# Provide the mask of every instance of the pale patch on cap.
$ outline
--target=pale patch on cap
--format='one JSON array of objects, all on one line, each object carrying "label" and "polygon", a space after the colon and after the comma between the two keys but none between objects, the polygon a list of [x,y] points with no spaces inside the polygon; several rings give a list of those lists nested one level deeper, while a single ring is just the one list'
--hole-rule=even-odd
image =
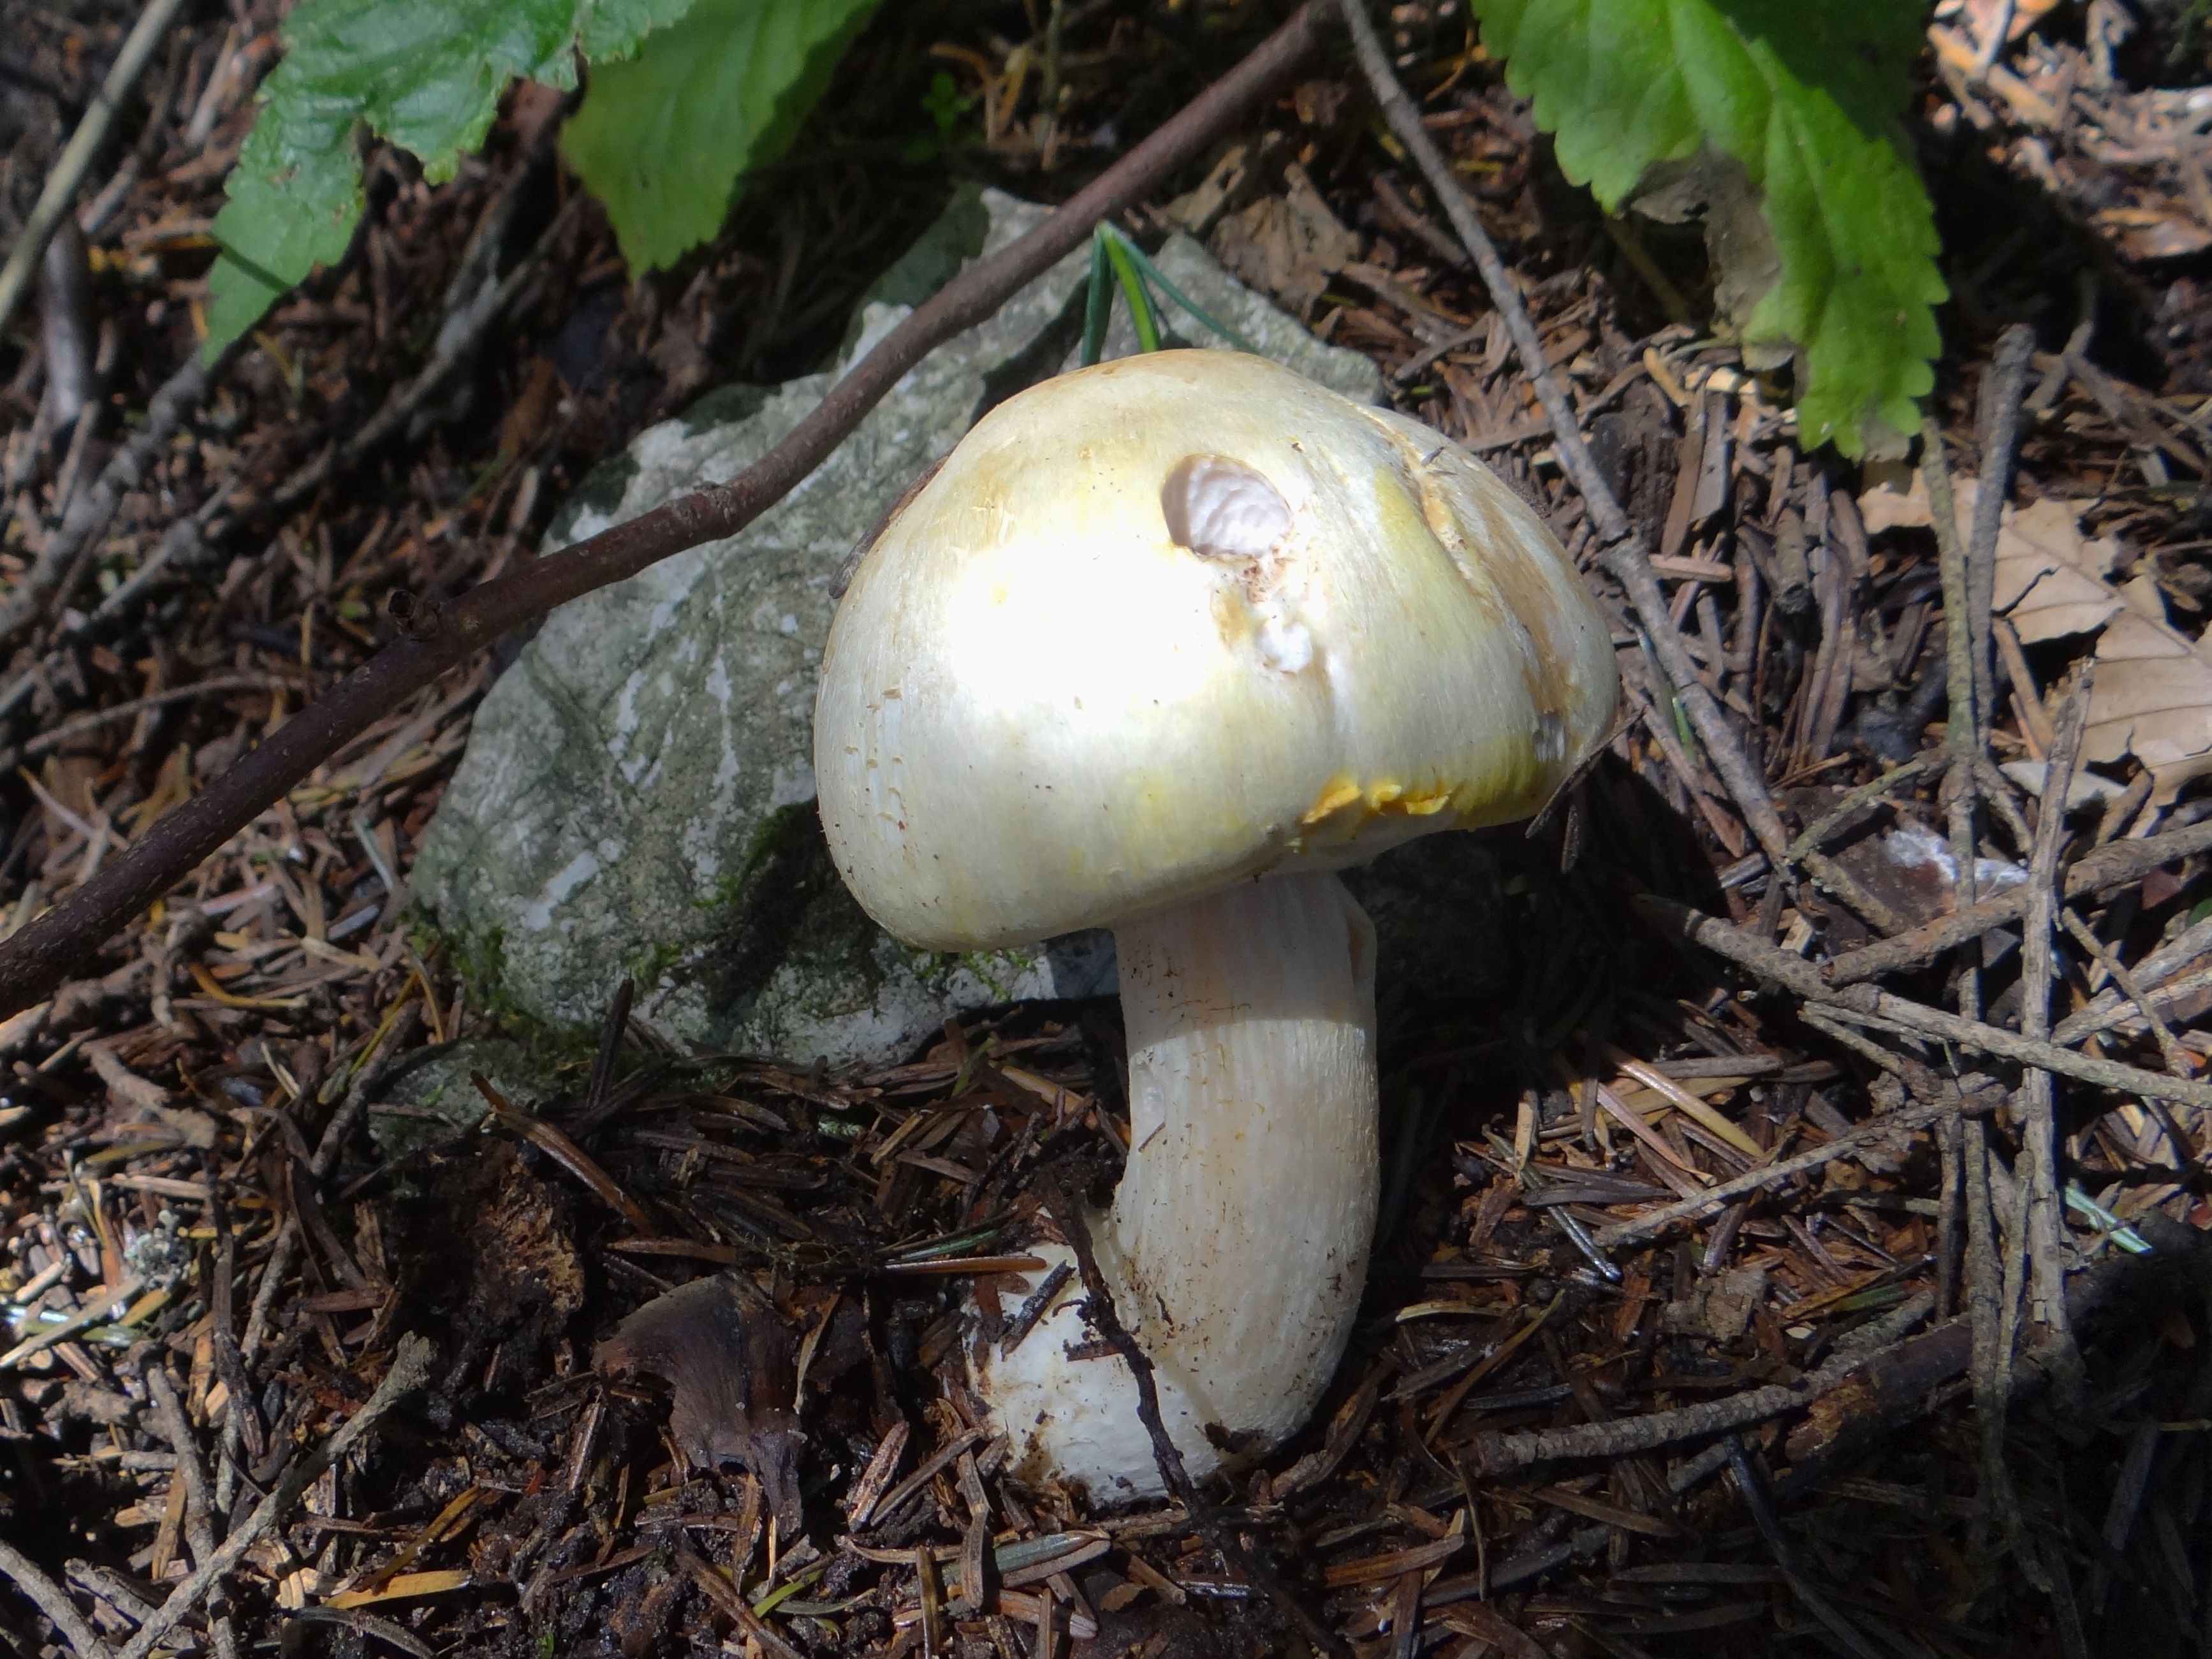
[{"label": "pale patch on cap", "polygon": [[1193,455],[1182,461],[1170,475],[1162,490],[1162,509],[1174,542],[1202,556],[1225,559],[1253,559],[1266,554],[1289,532],[1291,512],[1281,494],[1264,475],[1243,463],[1217,455]]}]

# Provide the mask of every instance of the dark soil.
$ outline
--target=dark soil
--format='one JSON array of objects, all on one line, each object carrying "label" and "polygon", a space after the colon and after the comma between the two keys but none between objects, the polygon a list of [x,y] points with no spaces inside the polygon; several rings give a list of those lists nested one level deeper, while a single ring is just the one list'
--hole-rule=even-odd
[{"label": "dark soil", "polygon": [[[1215,1524],[1175,1505],[1096,1514],[1079,1493],[1023,1486],[962,1385],[955,1350],[1012,1257],[1058,1234],[1042,1176],[1103,1191],[1127,1142],[1118,1013],[1111,1005],[1000,1008],[888,1069],[679,1052],[617,1009],[598,1045],[552,1042],[544,1097],[452,1137],[388,1097],[389,1081],[462,1037],[508,1033],[470,965],[413,931],[404,895],[413,848],[512,645],[394,711],[112,942],[42,1013],[0,1024],[0,1535],[118,1648],[203,1556],[369,1398],[405,1335],[431,1344],[426,1384],[289,1505],[167,1639],[177,1651],[1064,1655],[1294,1653],[1294,1605],[1363,1654],[1917,1656],[2212,1650],[2212,1125],[2062,1079],[2062,1177],[2107,1212],[2075,1217],[2078,1364],[2033,1326],[2001,1423],[1967,1368],[1974,1275],[1959,1133],[1987,1138],[2003,1239],[2023,1129],[2009,1101],[1964,1130],[1896,1133],[1609,1257],[1577,1241],[1878,1113],[2025,1087],[2019,1066],[1878,1032],[1850,1040],[1771,979],[1671,944],[1638,916],[1639,893],[1719,915],[1770,945],[1828,962],[1951,907],[1947,884],[1902,873],[1884,851],[1893,830],[1945,831],[1935,769],[1832,828],[1846,875],[1781,882],[1702,757],[1617,593],[1593,570],[1631,681],[1631,719],[1593,774],[1534,831],[1493,832],[1502,994],[1383,988],[1385,1197],[1361,1324],[1319,1419],[1291,1444],[1242,1462],[1208,1492]],[[769,384],[820,366],[860,296],[968,178],[1062,200],[1233,62],[1287,12],[1272,0],[887,5],[788,155],[752,181],[713,246],[632,281],[554,149],[559,100],[512,95],[492,138],[435,188],[377,147],[362,230],[345,258],[289,299],[125,499],[94,560],[6,642],[0,678],[0,936],[86,878],[392,635],[393,594],[449,595],[529,557],[578,480],[647,426],[732,380]],[[1560,175],[1524,106],[1471,49],[1463,0],[1392,7],[1400,67],[1502,244],[1587,431],[1676,594],[1680,623],[1795,835],[1946,733],[1940,560],[1933,535],[1906,525],[1868,538],[1852,503],[1875,480],[1832,452],[1799,453],[1778,397],[1702,331],[1707,276],[1693,231],[1640,239],[1687,323]],[[1978,400],[2006,324],[2035,331],[2039,358],[2014,499],[2084,507],[2166,622],[2203,648],[2212,252],[2146,256],[2127,236],[2199,231],[2206,153],[2181,104],[2203,75],[2186,18],[2150,18],[2100,82],[2073,9],[2051,13],[2011,61],[2072,64],[2064,134],[1929,68],[1909,125],[1938,207],[1952,299],[1936,404],[1957,472],[1982,468]],[[1252,117],[1242,180],[1200,228],[1335,343],[1373,355],[1402,410],[1475,447],[1576,553],[1591,550],[1490,301],[1383,129],[1342,43]],[[86,240],[87,362],[48,344],[33,307],[0,340],[0,595],[193,349],[222,178],[273,57],[274,0],[187,7],[85,190],[124,179]],[[0,2],[0,219],[10,240],[133,14]],[[1491,1474],[1507,1436],[1606,1425],[1792,1382],[1847,1352],[1856,1332],[1897,1342],[1878,1373],[1749,1428]],[[469,252],[536,272],[465,368],[392,442],[343,465],[322,459],[404,391],[471,286]],[[2201,850],[2077,904],[2100,943],[2137,965],[2204,919]],[[1358,251],[1328,270],[1268,263],[1237,229],[1309,177]],[[2103,767],[2126,794],[2078,821],[2077,852],[2188,829],[2207,815],[2201,781],[2154,797],[2136,762]],[[1991,751],[2037,758],[2081,637],[2029,642]],[[1990,1018],[2021,1000],[2018,927],[1881,981],[1931,1008],[1971,959]],[[2202,1078],[2203,995],[2089,1051]],[[2062,939],[2055,1014],[2105,989],[2110,970]],[[63,1651],[27,1601],[0,1594],[0,1636],[19,1652]],[[58,433],[49,386],[86,380],[94,413]],[[1702,417],[1734,438],[1705,501]],[[1060,18],[1058,106],[1038,103],[1050,20]],[[173,1443],[158,1379],[173,1377],[189,1432]],[[1988,856],[2025,865],[2000,811]]]}]

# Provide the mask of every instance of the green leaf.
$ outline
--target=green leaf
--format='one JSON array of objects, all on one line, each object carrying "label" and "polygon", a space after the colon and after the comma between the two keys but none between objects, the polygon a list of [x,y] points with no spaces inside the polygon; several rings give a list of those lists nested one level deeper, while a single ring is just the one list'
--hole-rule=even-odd
[{"label": "green leaf", "polygon": [[566,89],[574,84],[577,47],[595,61],[634,52],[649,31],[677,22],[693,0],[302,0],[285,24],[287,57],[263,86],[261,111],[227,186],[228,198],[213,229],[222,251],[211,272],[206,354],[210,360],[316,266],[343,257],[362,207],[357,131],[362,125],[420,157],[430,182],[452,178],[462,154],[480,145],[508,83],[520,76]]},{"label": "green leaf", "polygon": [[599,3],[582,6],[577,25],[578,44],[586,61],[598,65],[631,56],[648,33],[678,23],[692,9],[695,0],[600,0]]},{"label": "green leaf", "polygon": [[940,145],[949,145],[953,140],[959,122],[976,101],[972,96],[963,94],[951,73],[940,70],[933,76],[929,91],[921,101],[923,110],[932,117]]},{"label": "green leaf", "polygon": [[1486,49],[1506,60],[1510,85],[1534,100],[1537,125],[1554,134],[1561,168],[1612,213],[1640,192],[1670,191],[1705,209],[1723,313],[1730,313],[1753,362],[1797,361],[1800,435],[1808,448],[1832,439],[1847,453],[1896,447],[1919,425],[1913,402],[1933,386],[1930,362],[1941,348],[1932,307],[1945,298],[1932,209],[1899,125],[1924,21],[1921,0],[1475,0]]},{"label": "green leaf", "polygon": [[780,155],[824,88],[837,58],[874,9],[877,0],[700,0],[682,22],[649,37],[633,61],[594,68],[585,101],[562,134],[568,160],[606,209],[632,272],[665,266],[716,234],[734,202],[742,174]]},{"label": "green leaf", "polygon": [[245,142],[228,185],[228,199],[214,222],[213,234],[222,250],[210,272],[204,357],[210,362],[253,325],[277,300],[315,266],[343,257],[362,206],[361,172],[354,142],[355,112],[349,108],[319,110],[307,100],[282,100],[272,98]]}]

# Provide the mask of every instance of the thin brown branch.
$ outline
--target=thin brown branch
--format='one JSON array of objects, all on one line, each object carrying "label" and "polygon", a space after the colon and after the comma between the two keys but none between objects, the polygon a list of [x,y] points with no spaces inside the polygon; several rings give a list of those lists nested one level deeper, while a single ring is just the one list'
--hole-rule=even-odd
[{"label": "thin brown branch", "polygon": [[567,234],[588,197],[578,191],[483,303],[471,308],[462,328],[451,339],[442,339],[428,363],[410,381],[393,391],[378,411],[343,442],[330,447],[277,487],[269,499],[269,506],[280,513],[309,498],[333,473],[354,465],[395,434],[474,358],[485,337],[514,305],[562,238]]},{"label": "thin brown branch", "polygon": [[[1462,1454],[1469,1474],[1496,1478],[1536,1464],[1590,1458],[1617,1458],[1739,1428],[1798,1410],[1838,1388],[1856,1372],[1882,1359],[1890,1350],[1854,1349],[1793,1382],[1774,1384],[1684,1407],[1555,1430],[1526,1433],[1492,1431],[1479,1434]],[[1910,1304],[1922,1318],[1932,1306],[1932,1299],[1923,1296]]]},{"label": "thin brown branch", "polygon": [[734,535],[796,487],[930,349],[991,315],[1014,293],[1079,245],[1099,221],[1127,207],[1204,150],[1236,116],[1307,55],[1318,38],[1314,7],[1308,3],[1237,66],[1038,227],[998,254],[975,262],[912,313],[838,380],[818,405],[757,464],[728,483],[696,492],[475,589],[447,605],[415,636],[391,644],[187,802],[164,817],[118,859],[0,945],[0,1018],[37,1002],[119,927],[401,700],[471,659],[510,629],[689,548]]},{"label": "thin brown branch", "polygon": [[[2158,1001],[2170,1001],[2183,994],[2183,987],[2201,977],[2186,971],[2212,954],[2212,917],[2188,927],[2179,936],[2133,965],[2130,971],[2136,984]],[[2090,1035],[2106,1029],[2129,1017],[2125,998],[2133,997],[2124,987],[2099,993],[2088,1003],[2054,1027],[2053,1039],[2068,1047]]]},{"label": "thin brown branch", "polygon": [[183,416],[198,404],[210,384],[210,372],[196,355],[165,382],[149,402],[145,422],[107,463],[91,488],[73,495],[61,525],[40,550],[33,567],[0,603],[0,648],[37,622],[48,610],[68,600],[68,578],[80,567],[79,555],[92,545],[105,531],[123,497],[138,487],[163,452]]},{"label": "thin brown branch", "polygon": [[[1879,941],[1836,957],[1817,972],[1831,986],[1840,989],[1889,973],[1916,969],[1995,928],[2021,922],[2028,912],[2029,893],[2022,885],[1892,939]],[[2108,843],[2075,860],[2067,871],[2065,890],[2068,899],[2079,899],[2135,882],[2154,869],[2212,848],[2212,818],[2161,836]]]},{"label": "thin brown branch", "polygon": [[1859,985],[1841,991],[1827,984],[1818,968],[1790,953],[1765,944],[1731,924],[1670,900],[1647,894],[1637,896],[1632,904],[1646,921],[1667,935],[1701,945],[1777,982],[1839,1018],[1858,1024],[1897,1028],[2133,1095],[2212,1107],[2212,1086],[2166,1077],[2112,1061],[2060,1048],[2054,1044],[1930,1008],[1894,994]]},{"label": "thin brown branch", "polygon": [[1991,1528],[2008,1536],[2017,1525],[2017,1508],[2003,1448],[2009,1394],[2004,1383],[2010,1354],[2005,1335],[2013,1321],[2002,1299],[2004,1284],[1990,1180],[1988,1137],[1984,1125],[1965,1126],[1964,1169],[1968,1225],[1966,1273],[1967,1316],[1971,1332],[1969,1372],[1976,1403],[1985,1514],[1976,1516],[1978,1553],[1986,1550],[1986,1534]]},{"label": "thin brown branch", "polygon": [[62,222],[126,98],[166,34],[183,0],[152,0],[137,20],[50,174],[0,273],[0,331],[5,329],[42,256],[47,240]]},{"label": "thin brown branch", "polygon": [[1701,1194],[1640,1217],[1593,1231],[1592,1241],[1601,1249],[1610,1251],[1649,1242],[1683,1222],[1698,1219],[1726,1207],[1731,1202],[1782,1184],[1800,1175],[1825,1166],[1893,1135],[1942,1124],[1960,1112],[1976,1109],[1972,1105],[1951,1099],[1928,1102],[1885,1115],[1808,1151],[1723,1182]]},{"label": "thin brown branch", "polygon": [[1807,851],[1802,861],[1817,885],[1834,896],[1876,931],[1891,938],[1907,931],[1905,924],[1879,896],[1859,882],[1844,866],[1819,851]]},{"label": "thin brown branch", "polygon": [[65,1321],[39,1330],[0,1355],[0,1371],[11,1369],[33,1355],[64,1342],[95,1325],[110,1322],[147,1287],[147,1280],[135,1274],[113,1293],[103,1293],[97,1300]]},{"label": "thin brown branch", "polygon": [[1983,383],[1978,495],[1965,560],[1969,634],[1979,730],[1985,732],[1995,711],[1994,597],[1996,556],[2003,507],[2008,500],[2031,359],[2034,349],[2033,330],[2016,323],[2000,334]]},{"label": "thin brown branch", "polygon": [[207,696],[240,691],[270,691],[292,689],[295,683],[268,673],[218,675],[186,685],[173,687],[73,718],[39,733],[18,748],[0,748],[0,772],[20,762],[62,748],[88,732],[134,717],[147,710]]},{"label": "thin brown branch", "polygon": [[[356,1061],[344,1097],[325,1130],[309,1164],[309,1174],[319,1182],[334,1166],[347,1135],[365,1113],[369,1094],[378,1088],[392,1063],[411,1046],[422,1018],[416,1005],[410,1000],[372,1037],[370,1046]],[[301,1243],[301,1226],[296,1209],[282,1222],[259,1280],[240,1348],[242,1358],[249,1361],[256,1355],[270,1313]]]},{"label": "thin brown branch", "polygon": [[[2022,944],[2021,1029],[2025,1038],[2046,1041],[2051,1029],[2049,1004],[2059,883],[2057,866],[2069,794],[2080,754],[2089,706],[2094,664],[2083,663],[2057,720],[2033,847],[2027,888],[2031,901]],[[2057,1166],[2055,1083],[2050,1069],[2033,1066],[2022,1082],[2024,1182],[2028,1200],[2027,1237],[2035,1318],[2061,1339],[2068,1336],[2063,1297],[2063,1213]]]},{"label": "thin brown branch", "polygon": [[1936,1317],[1948,1319],[1957,1311],[1963,1249],[1961,1199],[1964,1170],[1964,1123],[1948,1121],[1939,1127],[1936,1135],[1940,1165],[1935,1250],[1936,1277]]},{"label": "thin brown branch", "polygon": [[[2186,1075],[2189,1064],[2171,1024],[2157,1009],[2157,998],[2112,946],[2107,944],[2069,907],[2059,907],[2058,923],[2109,973],[2128,1001],[2119,1007],[2132,1006],[2148,1027],[2169,1072]],[[2185,1165],[2194,1160],[2194,1152],[2177,1139],[2174,1147],[2178,1161]]]},{"label": "thin brown branch", "polygon": [[1731,1435],[1723,1442],[1736,1486],[1747,1508],[1792,1593],[1854,1659],[1885,1659],[1885,1656],[1802,1576],[1795,1548],[1785,1534],[1764,1479],[1747,1455],[1741,1437]]},{"label": "thin brown branch", "polygon": [[[212,1559],[217,1547],[210,1523],[208,1486],[197,1442],[165,1365],[157,1357],[145,1369],[144,1378],[155,1403],[157,1419],[164,1437],[170,1441],[176,1461],[172,1478],[183,1483],[185,1492],[185,1529],[196,1565]],[[213,1614],[209,1624],[218,1659],[236,1659],[238,1644],[229,1616]]]},{"label": "thin brown branch", "polygon": [[747,1638],[746,1647],[756,1648],[776,1659],[802,1659],[799,1652],[750,1608],[724,1573],[687,1548],[677,1551],[677,1560],[711,1602],[732,1621],[733,1626]]},{"label": "thin brown branch", "polygon": [[1790,859],[1798,860],[1820,848],[1829,836],[1848,821],[1902,783],[1918,778],[1940,765],[1940,757],[1924,754],[1893,769],[1869,782],[1849,792],[1828,811],[1807,826],[1788,849]]}]

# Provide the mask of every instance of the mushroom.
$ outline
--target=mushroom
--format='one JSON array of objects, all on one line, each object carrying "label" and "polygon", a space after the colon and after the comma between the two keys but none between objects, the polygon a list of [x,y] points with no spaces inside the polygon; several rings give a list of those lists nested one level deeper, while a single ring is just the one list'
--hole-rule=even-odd
[{"label": "mushroom", "polygon": [[[1468,453],[1411,420],[1352,403],[1255,356],[1184,349],[1129,357],[1046,381],[1001,404],[976,425],[867,550],[834,622],[819,678],[815,757],[821,814],[835,864],[864,908],[894,937],[941,951],[1007,948],[1087,927],[1114,929],[1128,1047],[1129,1151],[1111,1209],[1091,1226],[1119,1316],[1153,1362],[1166,1425],[1194,1476],[1217,1468],[1226,1449],[1274,1446],[1306,1421],[1340,1361],[1362,1291],[1378,1200],[1373,928],[1333,872],[1421,835],[1510,821],[1535,812],[1602,740],[1618,695],[1610,633],[1565,554],[1530,510]],[[972,1382],[1012,1438],[1018,1471],[1085,1486],[1097,1502],[1156,1495],[1160,1485],[1124,1362],[1086,1346],[1073,1294],[1008,1352],[969,1345]]]}]

